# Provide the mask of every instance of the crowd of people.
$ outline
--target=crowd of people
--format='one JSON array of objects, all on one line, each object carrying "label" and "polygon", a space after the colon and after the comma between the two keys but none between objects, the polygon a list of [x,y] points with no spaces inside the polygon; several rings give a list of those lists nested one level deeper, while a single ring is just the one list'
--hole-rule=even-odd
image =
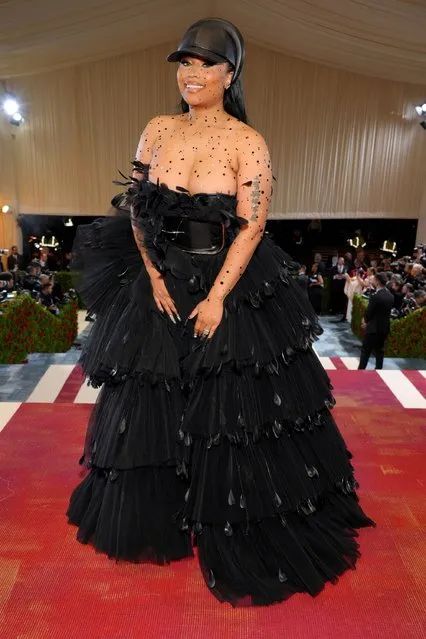
[{"label": "crowd of people", "polygon": [[[24,258],[19,254],[17,246],[13,246],[7,257],[7,271],[3,270],[1,262],[0,281],[0,303],[9,300],[19,294],[28,294],[50,312],[55,315],[60,314],[60,306],[71,298],[75,296],[75,291],[71,289],[65,293],[62,289],[60,282],[55,279],[55,272],[48,267],[59,265],[57,261],[49,260],[49,255],[41,253],[33,258],[25,269],[24,264]],[[71,255],[67,254],[66,259],[69,266]]]},{"label": "crowd of people", "polygon": [[393,294],[393,305],[391,317],[395,319],[400,318],[426,305],[426,245],[418,245],[411,256],[406,256],[393,260],[383,254],[371,260],[362,248],[354,256],[350,251],[341,256],[336,250],[330,256],[327,263],[323,261],[321,254],[316,253],[309,274],[305,265],[301,265],[298,281],[308,296],[315,311],[319,314],[323,312],[324,280],[327,276],[330,280],[330,293],[328,307],[325,312],[341,316],[340,321],[351,321],[353,295],[357,292],[368,298],[376,292],[375,274],[384,273],[386,277],[385,287]]}]

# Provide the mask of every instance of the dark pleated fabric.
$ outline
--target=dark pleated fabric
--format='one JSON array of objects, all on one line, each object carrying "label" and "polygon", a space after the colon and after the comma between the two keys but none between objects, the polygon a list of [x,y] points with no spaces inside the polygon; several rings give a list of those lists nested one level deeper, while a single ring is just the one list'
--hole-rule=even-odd
[{"label": "dark pleated fabric", "polygon": [[[150,257],[163,275],[183,321],[175,325],[155,308],[148,277],[133,238],[129,215],[125,210],[80,229],[73,249],[78,291],[97,318],[80,360],[91,385],[103,387],[91,417],[81,463],[87,467],[87,475],[72,494],[67,516],[78,528],[78,539],[119,560],[165,562],[189,556],[196,544],[202,573],[209,589],[219,600],[238,605],[264,605],[283,600],[299,591],[317,595],[328,581],[333,582],[348,568],[354,568],[359,555],[357,528],[376,525],[359,507],[351,455],[332,417],[333,397],[329,380],[311,346],[322,330],[310,304],[293,278],[291,258],[264,236],[241,279],[226,299],[223,319],[212,340],[193,339],[194,320],[185,321],[196,304],[205,298],[224,262],[228,248],[243,221],[237,217],[235,197],[177,192],[144,179],[130,184],[126,195],[115,199],[115,205],[132,206],[133,221],[143,230]],[[160,228],[165,216],[186,216],[198,220],[222,221],[228,229],[227,246],[217,255],[192,255],[166,243]]]}]

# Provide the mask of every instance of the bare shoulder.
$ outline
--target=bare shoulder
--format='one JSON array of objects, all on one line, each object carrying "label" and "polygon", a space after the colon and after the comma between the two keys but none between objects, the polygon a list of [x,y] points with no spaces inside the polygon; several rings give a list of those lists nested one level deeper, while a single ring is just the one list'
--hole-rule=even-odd
[{"label": "bare shoulder", "polygon": [[156,137],[160,134],[164,133],[165,130],[173,124],[174,116],[168,115],[159,115],[152,118],[147,124],[145,128],[144,132],[147,136],[152,137],[152,136]]},{"label": "bare shoulder", "polygon": [[241,122],[239,122],[239,126],[236,126],[235,130],[236,140],[238,143],[238,149],[240,154],[246,155],[248,152],[257,154],[258,153],[268,153],[268,147],[266,141],[260,133],[248,125]]}]

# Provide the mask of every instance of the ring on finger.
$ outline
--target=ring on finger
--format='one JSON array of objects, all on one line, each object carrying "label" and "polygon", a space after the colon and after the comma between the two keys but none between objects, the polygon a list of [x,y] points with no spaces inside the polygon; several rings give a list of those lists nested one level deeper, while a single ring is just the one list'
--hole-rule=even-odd
[{"label": "ring on finger", "polygon": [[209,328],[205,328],[203,331],[203,334],[208,335],[210,333],[210,329]]}]

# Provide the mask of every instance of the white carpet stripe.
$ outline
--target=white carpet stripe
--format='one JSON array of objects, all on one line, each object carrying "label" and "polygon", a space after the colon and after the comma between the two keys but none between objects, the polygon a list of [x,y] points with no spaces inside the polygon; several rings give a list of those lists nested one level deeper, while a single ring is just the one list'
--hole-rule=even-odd
[{"label": "white carpet stripe", "polygon": [[426,370],[419,370],[418,372],[424,377],[426,378]]},{"label": "white carpet stripe", "polygon": [[21,405],[21,402],[0,402],[0,433]]},{"label": "white carpet stripe", "polygon": [[343,362],[347,369],[352,370],[357,370],[358,368],[359,362],[359,358],[355,357],[340,357],[341,361]]},{"label": "white carpet stripe", "polygon": [[330,358],[331,357],[319,357],[319,359],[322,365],[325,370],[336,370],[336,367]]},{"label": "white carpet stripe", "polygon": [[57,397],[69,376],[74,369],[74,365],[51,365],[46,371],[34,390],[26,401],[31,403],[50,403],[55,401]]},{"label": "white carpet stripe", "polygon": [[426,409],[426,400],[411,382],[404,374],[402,371],[396,370],[380,370],[376,371],[388,387],[404,408]]},{"label": "white carpet stripe", "polygon": [[80,404],[92,404],[96,403],[97,398],[100,392],[101,388],[94,388],[90,386],[87,386],[86,381],[85,381],[80,388],[78,393],[73,403]]},{"label": "white carpet stripe", "polygon": [[85,321],[85,319],[87,312],[86,310],[79,310],[78,313],[78,336],[84,331],[89,324],[92,324],[89,322]]}]

